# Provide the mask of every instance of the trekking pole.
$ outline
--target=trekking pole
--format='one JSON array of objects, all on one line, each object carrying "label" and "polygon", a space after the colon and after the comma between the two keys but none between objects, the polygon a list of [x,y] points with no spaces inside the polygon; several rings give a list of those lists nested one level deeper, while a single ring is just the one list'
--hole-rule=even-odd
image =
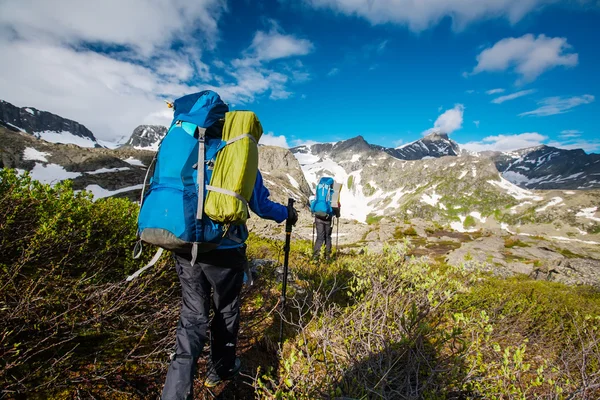
[{"label": "trekking pole", "polygon": [[[283,313],[285,312],[286,300],[287,279],[288,275],[289,256],[290,250],[290,242],[292,229],[292,225],[286,220],[286,234],[284,250],[284,265],[282,290],[281,303],[280,331],[279,336],[279,347],[283,346],[282,345],[283,335]],[[294,199],[288,197],[288,209],[293,207]]]},{"label": "trekking pole", "polygon": [[338,254],[339,234],[339,217],[336,217],[337,232],[336,235],[336,258]]}]

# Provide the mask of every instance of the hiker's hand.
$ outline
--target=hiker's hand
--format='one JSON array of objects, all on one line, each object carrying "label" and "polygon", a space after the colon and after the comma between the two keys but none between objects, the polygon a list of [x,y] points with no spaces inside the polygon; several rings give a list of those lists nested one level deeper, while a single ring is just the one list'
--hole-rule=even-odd
[{"label": "hiker's hand", "polygon": [[295,210],[293,206],[289,206],[287,207],[288,215],[287,220],[287,224],[291,225],[295,225],[298,220],[298,214],[296,210]]}]

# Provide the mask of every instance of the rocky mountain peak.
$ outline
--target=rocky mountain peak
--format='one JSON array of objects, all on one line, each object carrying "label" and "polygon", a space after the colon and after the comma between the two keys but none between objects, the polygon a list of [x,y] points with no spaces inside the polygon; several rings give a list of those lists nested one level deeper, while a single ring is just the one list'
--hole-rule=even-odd
[{"label": "rocky mountain peak", "polygon": [[130,138],[125,145],[138,149],[156,151],[160,142],[164,137],[169,129],[159,125],[141,125],[135,128]]},{"label": "rocky mountain peak", "polygon": [[390,148],[385,149],[386,152],[395,158],[407,160],[417,160],[425,158],[437,158],[445,156],[458,156],[461,152],[459,145],[448,137],[446,133],[434,131],[421,139],[394,149]]},{"label": "rocky mountain peak", "polygon": [[33,135],[38,138],[55,143],[75,144],[84,147],[101,147],[92,132],[83,125],[77,122],[46,111],[42,111],[32,107],[18,107],[6,101],[0,100],[0,125],[5,127],[10,130],[25,132]]},{"label": "rocky mountain peak", "polygon": [[443,140],[448,141],[450,140],[448,136],[448,134],[442,132],[436,131],[433,132],[425,136],[422,140],[425,141],[439,141]]}]

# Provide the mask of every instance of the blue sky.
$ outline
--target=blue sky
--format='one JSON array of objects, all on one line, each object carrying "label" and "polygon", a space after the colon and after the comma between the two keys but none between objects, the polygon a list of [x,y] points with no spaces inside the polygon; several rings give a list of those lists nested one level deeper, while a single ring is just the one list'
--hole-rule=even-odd
[{"label": "blue sky", "polygon": [[169,112],[162,101],[208,87],[220,93],[234,108],[255,110],[264,125],[264,143],[292,146],[313,141],[335,141],[362,135],[369,142],[392,147],[416,140],[434,129],[447,132],[458,142],[474,150],[511,150],[543,143],[567,148],[580,147],[587,151],[600,152],[595,115],[599,115],[600,7],[596,1],[492,0],[421,0],[415,8],[410,0],[267,0],[263,1],[185,0],[106,0],[93,5],[75,0],[6,0],[0,3],[0,53],[6,56],[0,67],[0,98],[21,106],[35,106],[84,123],[102,140],[118,140],[142,123],[169,123]]}]

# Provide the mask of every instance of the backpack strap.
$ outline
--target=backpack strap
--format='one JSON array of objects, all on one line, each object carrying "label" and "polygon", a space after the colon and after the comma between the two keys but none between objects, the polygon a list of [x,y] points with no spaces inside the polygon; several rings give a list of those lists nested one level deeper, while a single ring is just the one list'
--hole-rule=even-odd
[{"label": "backpack strap", "polygon": [[258,143],[254,136],[253,136],[249,134],[245,134],[238,136],[225,142],[225,146],[233,143],[237,141],[245,138],[249,138],[251,140],[256,143]]},{"label": "backpack strap", "polygon": [[147,269],[155,265],[156,263],[160,258],[163,252],[163,248],[159,248],[152,259],[151,259],[149,263],[145,266],[126,278],[126,281],[129,282],[136,278],[137,277]]},{"label": "backpack strap", "polygon": [[197,127],[198,135],[198,140],[199,144],[198,149],[197,177],[198,189],[198,198],[197,213],[196,217],[199,221],[202,219],[204,203],[204,190],[205,184],[204,180],[205,148],[205,136],[206,128]]}]

